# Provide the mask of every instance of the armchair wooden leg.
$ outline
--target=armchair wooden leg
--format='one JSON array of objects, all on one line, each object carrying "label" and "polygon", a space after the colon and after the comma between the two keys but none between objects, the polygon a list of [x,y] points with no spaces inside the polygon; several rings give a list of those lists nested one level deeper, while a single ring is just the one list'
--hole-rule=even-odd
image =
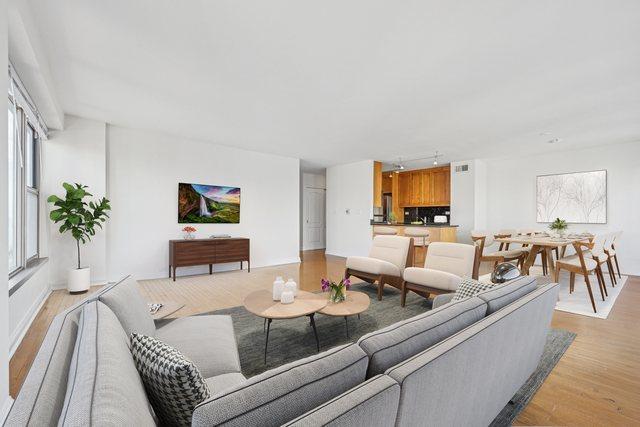
[{"label": "armchair wooden leg", "polygon": [[382,276],[380,276],[377,281],[378,281],[378,285],[377,294],[378,301],[381,301],[382,299],[383,294],[384,280]]},{"label": "armchair wooden leg", "polygon": [[401,307],[405,307],[406,301],[406,293],[407,295],[406,282],[404,281],[402,282],[401,297]]}]

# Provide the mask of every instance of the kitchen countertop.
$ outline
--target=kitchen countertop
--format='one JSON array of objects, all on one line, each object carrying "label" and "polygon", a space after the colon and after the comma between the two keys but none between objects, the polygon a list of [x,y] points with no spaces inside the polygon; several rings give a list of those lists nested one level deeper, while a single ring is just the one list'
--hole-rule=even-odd
[{"label": "kitchen countertop", "polygon": [[452,225],[448,223],[432,223],[420,224],[402,223],[390,224],[386,222],[375,222],[371,219],[371,225],[390,226],[406,226],[429,227],[458,227],[458,225]]}]

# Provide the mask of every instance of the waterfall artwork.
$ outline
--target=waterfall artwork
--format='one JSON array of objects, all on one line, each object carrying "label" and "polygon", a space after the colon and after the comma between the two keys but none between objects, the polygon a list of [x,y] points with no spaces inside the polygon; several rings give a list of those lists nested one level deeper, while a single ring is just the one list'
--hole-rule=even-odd
[{"label": "waterfall artwork", "polygon": [[179,183],[178,187],[178,223],[240,223],[240,188],[233,187],[185,183]]}]

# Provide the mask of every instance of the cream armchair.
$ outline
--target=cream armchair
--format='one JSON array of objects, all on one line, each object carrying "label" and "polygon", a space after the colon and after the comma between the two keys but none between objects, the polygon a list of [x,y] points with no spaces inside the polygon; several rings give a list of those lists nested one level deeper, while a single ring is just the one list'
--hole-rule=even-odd
[{"label": "cream armchair", "polygon": [[471,277],[477,280],[479,263],[479,250],[478,246],[458,243],[432,242],[428,248],[424,268],[412,267],[405,269],[403,275],[403,283],[401,291],[401,304],[404,308],[408,291],[412,291],[427,298],[432,294],[438,294],[455,292],[463,277]]},{"label": "cream armchair", "polygon": [[401,236],[378,235],[374,237],[371,250],[368,257],[352,256],[347,258],[346,262],[345,279],[354,276],[372,283],[377,283],[378,287],[377,296],[381,301],[384,284],[388,284],[401,290],[402,284],[402,275],[406,265],[413,265],[414,246],[412,238]]}]

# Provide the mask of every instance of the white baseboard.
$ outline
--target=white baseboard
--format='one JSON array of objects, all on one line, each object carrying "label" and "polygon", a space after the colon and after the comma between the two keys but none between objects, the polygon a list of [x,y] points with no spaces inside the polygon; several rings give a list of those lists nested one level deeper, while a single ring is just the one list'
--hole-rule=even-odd
[{"label": "white baseboard", "polygon": [[0,410],[0,425],[4,425],[5,422],[11,408],[14,402],[14,400],[11,396],[7,396]]},{"label": "white baseboard", "polygon": [[26,314],[16,328],[10,339],[11,345],[9,354],[9,358],[11,358],[17,349],[32,323],[48,298],[52,291],[50,288],[45,288],[43,291],[31,306]]}]

